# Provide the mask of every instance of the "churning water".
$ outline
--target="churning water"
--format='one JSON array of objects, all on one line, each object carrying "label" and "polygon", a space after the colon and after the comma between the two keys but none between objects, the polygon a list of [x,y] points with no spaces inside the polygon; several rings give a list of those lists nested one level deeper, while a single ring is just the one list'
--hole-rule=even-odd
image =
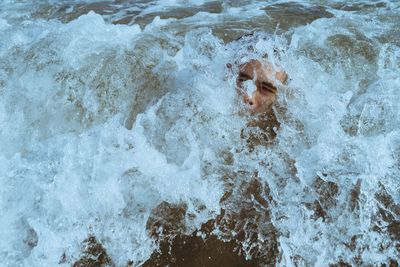
[{"label": "churning water", "polygon": [[[106,1],[84,0],[2,0],[0,7],[0,266],[89,266],[90,260],[114,266],[141,266],[158,252],[160,261],[169,259],[170,266],[190,266],[179,262],[179,256],[164,255],[170,251],[179,255],[179,248],[157,249],[166,237],[201,235],[227,241],[213,244],[217,248],[233,242],[236,250],[254,266],[306,266],[351,265],[398,266],[400,255],[400,5],[398,0],[366,1],[290,1],[124,0]],[[235,67],[249,58],[260,58],[266,54],[272,63],[282,65],[290,77],[288,84],[280,87],[273,114],[265,119],[243,114],[235,92]],[[211,260],[203,266],[221,266]]]}]

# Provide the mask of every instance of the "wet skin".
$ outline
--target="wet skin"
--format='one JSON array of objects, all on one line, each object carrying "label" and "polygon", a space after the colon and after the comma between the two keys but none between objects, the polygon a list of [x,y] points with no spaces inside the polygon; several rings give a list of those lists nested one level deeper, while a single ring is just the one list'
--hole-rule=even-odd
[{"label": "wet skin", "polygon": [[[239,70],[236,82],[236,86],[238,93],[242,98],[251,113],[259,113],[268,111],[275,99],[277,92],[276,81],[280,81],[283,85],[287,79],[287,74],[283,71],[279,71],[275,70],[272,64],[266,61],[262,62],[258,60],[253,59],[239,66]],[[249,88],[253,86],[254,88],[253,92],[249,92]]]}]

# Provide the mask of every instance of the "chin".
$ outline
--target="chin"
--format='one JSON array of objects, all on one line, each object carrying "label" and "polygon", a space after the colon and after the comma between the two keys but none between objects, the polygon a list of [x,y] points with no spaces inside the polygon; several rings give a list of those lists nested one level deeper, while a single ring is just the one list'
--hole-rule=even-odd
[{"label": "chin", "polygon": [[272,111],[272,103],[266,105],[255,107],[257,106],[250,106],[249,105],[248,110],[251,115],[263,114],[268,113]]}]

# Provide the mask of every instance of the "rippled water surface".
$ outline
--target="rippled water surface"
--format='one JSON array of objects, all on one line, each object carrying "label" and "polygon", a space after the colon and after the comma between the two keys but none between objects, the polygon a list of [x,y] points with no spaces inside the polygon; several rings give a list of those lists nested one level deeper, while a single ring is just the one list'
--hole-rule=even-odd
[{"label": "rippled water surface", "polygon": [[[0,266],[340,266],[399,266],[400,251],[400,3],[394,0],[378,1],[289,1],[125,0],[105,1],[85,0],[55,1],[2,0],[0,7]],[[243,111],[235,90],[235,72],[239,64],[251,58],[259,59],[267,55],[272,63],[283,67],[289,75],[289,83],[280,86],[273,113],[263,116],[250,116]]]}]

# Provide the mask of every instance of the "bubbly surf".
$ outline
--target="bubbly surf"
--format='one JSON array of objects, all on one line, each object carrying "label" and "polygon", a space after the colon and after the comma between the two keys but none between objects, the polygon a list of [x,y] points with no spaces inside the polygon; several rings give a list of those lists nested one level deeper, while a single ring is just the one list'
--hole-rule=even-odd
[{"label": "bubbly surf", "polygon": [[[4,0],[0,7],[0,266],[71,266],[82,256],[82,242],[90,236],[96,237],[115,266],[142,266],[158,248],[158,244],[149,233],[149,219],[161,202],[185,206],[183,234],[190,234],[208,221],[219,217],[223,209],[233,214],[239,206],[260,209],[256,228],[244,227],[245,231],[255,231],[258,238],[241,240],[243,252],[250,259],[256,248],[260,253],[273,243],[276,254],[272,262],[277,266],[324,266],[347,263],[353,266],[395,264],[400,257],[400,27],[400,4],[396,1],[178,1],[43,1],[39,2]],[[271,136],[251,121],[258,119],[242,113],[235,91],[235,66],[251,58],[261,58],[267,54],[272,63],[282,66],[290,76],[288,84],[279,86],[278,99],[273,108],[276,122]],[[241,190],[254,180],[261,191]],[[245,226],[255,222],[245,217],[240,219]],[[228,234],[215,230],[214,234],[224,239]],[[235,229],[228,229],[230,237],[236,237]],[[227,191],[232,201],[224,201]],[[233,71],[225,66],[233,63]]]}]

